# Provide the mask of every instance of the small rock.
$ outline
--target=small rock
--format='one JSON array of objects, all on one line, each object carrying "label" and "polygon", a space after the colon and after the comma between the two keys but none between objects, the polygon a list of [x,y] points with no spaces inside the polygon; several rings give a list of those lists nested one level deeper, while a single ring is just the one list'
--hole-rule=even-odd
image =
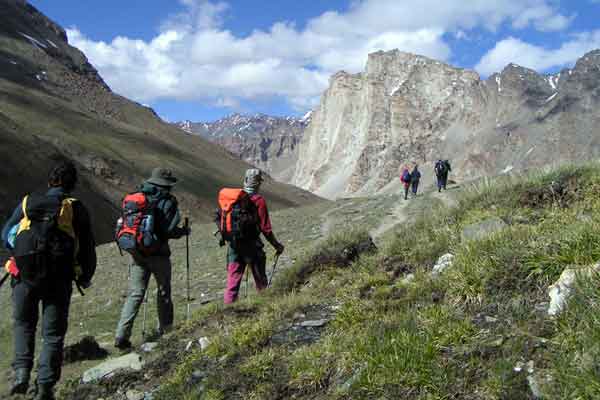
[{"label": "small rock", "polygon": [[148,342],[143,344],[142,344],[140,348],[142,352],[151,352],[157,348],[158,344],[157,342]]},{"label": "small rock", "polygon": [[186,352],[191,350],[191,349],[193,345],[193,341],[189,341],[186,346],[185,349]]},{"label": "small rock", "polygon": [[400,283],[407,284],[411,282],[415,279],[415,275],[412,273],[410,273],[404,277],[401,281],[402,282]]},{"label": "small rock", "polygon": [[516,372],[521,372],[523,369],[523,363],[521,362],[517,362],[517,363],[513,369]]},{"label": "small rock", "polygon": [[533,374],[534,370],[534,362],[535,361],[531,360],[526,364],[528,374]]},{"label": "small rock", "polygon": [[584,277],[588,277],[600,269],[600,264],[591,267],[574,269],[570,268],[565,269],[557,281],[548,288],[548,294],[550,297],[550,303],[547,312],[549,316],[556,316],[562,311],[567,301],[571,294],[573,286],[578,275]]},{"label": "small rock", "polygon": [[298,312],[294,313],[294,314],[292,318],[296,320],[297,319],[307,318],[305,317],[307,316],[303,313],[299,313]]},{"label": "small rock", "polygon": [[191,379],[192,383],[197,383],[201,381],[207,377],[209,375],[205,372],[200,370],[194,370],[191,375]]},{"label": "small rock", "polygon": [[202,351],[203,351],[210,345],[210,341],[207,337],[203,337],[199,339],[198,338],[198,343],[200,346]]},{"label": "small rock", "polygon": [[141,356],[136,353],[131,353],[124,356],[108,360],[103,363],[84,372],[82,379],[84,383],[91,383],[102,379],[120,370],[131,370],[140,371],[144,365]]},{"label": "small rock", "polygon": [[542,392],[541,392],[539,384],[536,379],[535,376],[531,375],[527,377],[528,384],[534,399],[538,399],[542,398]]},{"label": "small rock", "polygon": [[127,400],[144,400],[145,396],[146,395],[142,392],[134,390],[129,390],[126,392],[126,396]]},{"label": "small rock", "polygon": [[490,323],[494,323],[498,321],[498,319],[490,316],[485,316],[484,318],[485,322]]},{"label": "small rock", "polygon": [[434,275],[438,275],[440,274],[445,270],[453,265],[454,255],[449,253],[440,257],[433,268],[432,274]]},{"label": "small rock", "polygon": [[365,368],[365,366],[361,367],[354,373],[352,377],[351,377],[341,385],[340,390],[341,392],[346,393],[350,391],[355,382],[359,381],[358,380],[361,376]]},{"label": "small rock", "polygon": [[322,327],[328,323],[328,320],[324,319],[321,319],[317,320],[310,320],[304,321],[300,323],[300,326],[305,327]]}]

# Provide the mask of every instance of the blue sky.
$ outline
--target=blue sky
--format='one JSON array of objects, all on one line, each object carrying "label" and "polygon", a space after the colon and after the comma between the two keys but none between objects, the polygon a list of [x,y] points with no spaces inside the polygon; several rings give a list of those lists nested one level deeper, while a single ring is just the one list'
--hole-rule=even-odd
[{"label": "blue sky", "polygon": [[396,48],[429,56],[458,66],[475,69],[485,77],[512,62],[544,72],[552,72],[571,65],[587,51],[600,47],[600,0],[418,0],[249,1],[245,0],[216,1],[206,0],[105,0],[98,2],[68,0],[29,0],[32,4],[67,29],[70,42],[84,51],[114,91],[153,107],[163,118],[173,121],[187,119],[195,121],[213,120],[233,112],[260,112],[279,115],[300,115],[316,105],[330,75],[342,69],[352,72],[363,70],[369,52]]}]

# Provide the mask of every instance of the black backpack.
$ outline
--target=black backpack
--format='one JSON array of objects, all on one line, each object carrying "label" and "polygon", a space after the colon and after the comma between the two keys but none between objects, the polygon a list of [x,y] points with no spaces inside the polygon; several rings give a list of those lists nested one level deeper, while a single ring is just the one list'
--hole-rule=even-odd
[{"label": "black backpack", "polygon": [[435,172],[438,177],[448,172],[448,165],[443,161],[437,161],[435,167]]},{"label": "black backpack", "polygon": [[218,202],[219,206],[216,211],[215,220],[218,230],[221,236],[220,244],[224,246],[224,242],[229,242],[235,247],[242,243],[251,241],[257,239],[260,235],[258,226],[259,222],[258,212],[249,195],[242,189],[235,189],[225,188],[220,191],[218,197]]},{"label": "black backpack", "polygon": [[45,195],[33,194],[24,198],[22,203],[23,217],[19,224],[19,229],[15,239],[15,245],[12,252],[19,270],[21,279],[36,287],[50,277],[55,276],[66,277],[69,281],[72,277],[76,251],[77,243],[73,226],[73,204],[76,199]]}]

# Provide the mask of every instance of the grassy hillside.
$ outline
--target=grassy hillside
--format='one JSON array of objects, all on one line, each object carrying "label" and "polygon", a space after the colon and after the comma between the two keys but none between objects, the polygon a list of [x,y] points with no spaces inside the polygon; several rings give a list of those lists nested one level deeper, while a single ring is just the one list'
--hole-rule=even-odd
[{"label": "grassy hillside", "polygon": [[[208,221],[213,210],[217,191],[222,186],[239,186],[244,170],[248,166],[221,148],[195,136],[189,135],[160,120],[152,110],[112,93],[82,53],[68,45],[64,30],[24,2],[13,0],[0,0],[0,153],[4,167],[0,172],[0,217],[5,217],[26,192],[44,187],[49,166],[57,160],[67,158],[75,161],[83,173],[83,182],[77,195],[88,204],[100,238],[104,241],[109,240],[118,202],[125,193],[131,191],[157,166],[170,167],[181,180],[177,192],[184,211],[200,221]],[[311,203],[319,199],[307,192],[269,180],[264,189],[275,209]]]},{"label": "grassy hillside", "polygon": [[[398,196],[373,199],[352,199],[342,200],[334,204],[322,202],[309,206],[273,211],[271,217],[277,236],[287,247],[279,262],[277,269],[282,273],[310,251],[314,245],[326,239],[330,233],[340,231],[350,224],[360,223],[368,229],[375,228],[380,222],[380,218],[398,203]],[[121,257],[113,243],[98,247],[98,269],[91,288],[86,291],[85,298],[73,293],[67,343],[72,344],[91,334],[114,356],[119,354],[112,346],[113,336],[127,289],[127,280],[129,257]],[[194,224],[190,244],[192,311],[201,310],[210,301],[220,305],[226,278],[225,263],[226,250],[218,246],[218,242],[213,236],[214,224]],[[12,309],[10,305],[10,289],[6,286],[0,290],[0,375],[8,378],[0,380],[0,399],[6,391],[12,358]],[[175,322],[177,326],[184,323],[186,311],[186,280],[185,241],[172,241],[173,261],[172,291],[175,308]],[[99,361],[84,361],[65,365],[63,372],[63,383],[77,380],[85,369],[95,366]],[[156,326],[155,292],[156,288],[155,282],[151,280],[149,296],[146,332],[152,332]],[[134,327],[133,344],[139,346],[142,342],[142,314]],[[267,245],[269,274],[272,266],[273,250]],[[249,296],[254,296],[251,278]]]},{"label": "grassy hillside", "polygon": [[[348,399],[451,399],[592,399],[600,397],[598,337],[600,330],[598,291],[600,275],[578,280],[566,310],[556,318],[547,316],[548,300],[547,289],[566,267],[580,268],[595,264],[600,258],[600,165],[564,168],[547,174],[485,182],[467,188],[458,196],[456,208],[446,208],[438,194],[428,194],[406,207],[410,222],[394,229],[377,252],[366,253],[350,264],[346,255],[355,253],[367,239],[364,231],[351,229],[361,224],[345,222],[346,230],[316,245],[277,277],[273,290],[228,308],[215,303],[200,308],[186,325],[165,339],[142,373],[120,375],[103,386],[70,384],[67,398],[81,398],[85,394],[113,398],[115,387],[153,392],[155,399]],[[503,229],[470,240],[468,233],[483,222],[499,219],[506,225]],[[435,262],[446,252],[455,256],[453,265],[438,275],[431,273]],[[206,336],[212,341],[207,350],[184,351],[187,341]],[[324,326],[311,326],[318,319]]]}]

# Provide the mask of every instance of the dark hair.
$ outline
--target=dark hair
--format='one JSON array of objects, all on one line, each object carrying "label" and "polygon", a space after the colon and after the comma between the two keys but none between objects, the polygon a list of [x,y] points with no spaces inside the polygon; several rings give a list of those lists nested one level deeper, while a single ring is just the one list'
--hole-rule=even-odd
[{"label": "dark hair", "polygon": [[51,170],[49,174],[48,183],[50,187],[61,187],[67,191],[70,191],[74,189],[77,182],[77,171],[75,165],[69,161],[65,161],[58,164]]}]

